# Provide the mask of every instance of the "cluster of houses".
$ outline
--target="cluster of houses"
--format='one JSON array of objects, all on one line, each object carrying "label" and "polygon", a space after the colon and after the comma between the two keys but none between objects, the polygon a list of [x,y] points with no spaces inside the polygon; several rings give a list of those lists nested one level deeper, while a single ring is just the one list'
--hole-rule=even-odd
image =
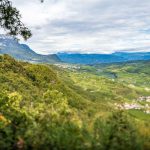
[{"label": "cluster of houses", "polygon": [[65,69],[80,69],[80,66],[67,64],[55,64],[57,67]]},{"label": "cluster of houses", "polygon": [[143,101],[150,102],[150,96],[142,96],[137,99],[139,101]]},{"label": "cluster of houses", "polygon": [[115,105],[117,109],[122,109],[127,110],[134,109],[139,110],[143,110],[143,112],[147,113],[145,114],[150,114],[150,105],[148,104],[143,105],[135,103],[130,103],[118,104],[116,103]]},{"label": "cluster of houses", "polygon": [[115,104],[117,108],[122,109],[127,109],[125,110],[134,109],[141,109],[141,105],[134,103],[126,103],[122,104]]}]

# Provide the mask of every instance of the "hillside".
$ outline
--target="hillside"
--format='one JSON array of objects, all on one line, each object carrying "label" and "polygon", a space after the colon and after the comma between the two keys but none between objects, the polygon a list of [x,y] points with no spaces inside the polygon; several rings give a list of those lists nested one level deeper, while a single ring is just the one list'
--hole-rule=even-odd
[{"label": "hillside", "polygon": [[150,53],[148,52],[143,53],[137,52],[133,53],[123,52],[115,52],[117,53],[107,54],[86,54],[70,53],[59,53],[57,54],[60,59],[64,62],[66,63],[81,64],[98,64],[105,63],[122,62],[130,61],[141,60],[150,60]]},{"label": "hillside", "polygon": [[53,54],[49,55],[43,55],[35,53],[32,49],[30,49],[28,45],[22,44],[20,44],[17,40],[16,41],[13,37],[4,35],[0,35],[0,54],[8,54],[17,59],[20,60],[26,61],[34,63],[56,63],[61,62],[59,58],[58,59],[57,55]]},{"label": "hillside", "polygon": [[[87,91],[95,97],[100,100],[101,99],[106,99],[107,103],[109,99],[112,100],[115,98],[115,100],[120,99],[120,100],[125,108],[126,109],[139,109],[139,111],[144,112],[150,114],[150,79],[149,75],[150,71],[149,64],[150,61],[136,61],[134,62],[128,62],[120,63],[108,64],[94,65],[90,66],[86,65],[72,65],[68,64],[56,65],[59,67],[67,69],[70,72],[69,77],[73,80],[75,84],[81,87],[86,91]],[[99,92],[100,93],[98,97],[97,97],[97,96]]]},{"label": "hillside", "polygon": [[[146,60],[148,61],[135,61],[120,63],[104,64],[91,66],[92,69],[94,74],[105,76],[105,77],[114,79],[118,81],[128,85],[133,86],[144,89],[148,89],[147,90],[150,88],[150,60]],[[83,68],[84,70],[84,67]]]},{"label": "hillside", "polygon": [[119,149],[120,147],[119,141],[121,142],[122,148],[135,149],[148,149],[149,145],[149,115],[144,113],[141,111],[135,113],[121,110],[116,107],[116,104],[120,104],[131,101],[131,102],[137,98],[143,93],[143,89],[136,89],[123,84],[119,82],[115,82],[109,79],[86,72],[85,73],[78,71],[67,70],[51,65],[39,65],[23,62],[19,62],[7,55],[0,56],[0,134],[0,149],[45,149],[66,149],[70,150],[75,149],[97,149],[95,150],[102,149]]}]

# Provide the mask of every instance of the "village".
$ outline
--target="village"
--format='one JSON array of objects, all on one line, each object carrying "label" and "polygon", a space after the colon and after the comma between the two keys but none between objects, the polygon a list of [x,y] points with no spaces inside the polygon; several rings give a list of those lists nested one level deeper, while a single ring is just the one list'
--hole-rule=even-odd
[{"label": "village", "polygon": [[138,98],[138,101],[143,101],[150,102],[150,96],[142,96]]},{"label": "village", "polygon": [[[138,99],[131,103],[127,103],[127,102],[123,104],[119,104],[115,103],[115,105],[117,109],[128,110],[132,109],[139,110],[140,110],[147,114],[150,114],[150,96],[142,96],[138,98]],[[140,104],[140,102],[146,102],[143,104],[144,103]]]},{"label": "village", "polygon": [[67,69],[74,71],[72,70],[80,69],[80,66],[75,65],[71,64],[56,64],[54,65],[60,68]]}]

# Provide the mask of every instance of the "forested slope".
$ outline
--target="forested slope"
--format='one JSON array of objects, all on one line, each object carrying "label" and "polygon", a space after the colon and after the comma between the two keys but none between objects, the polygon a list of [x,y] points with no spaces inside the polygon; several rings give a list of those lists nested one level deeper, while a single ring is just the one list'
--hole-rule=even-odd
[{"label": "forested slope", "polygon": [[[99,78],[98,82],[102,84],[102,87],[96,92],[89,92],[95,88],[98,88],[97,85],[92,85],[91,88],[84,90],[88,86],[86,83],[89,79],[83,80],[86,82],[81,82],[82,87],[78,81],[82,81],[83,79],[81,75],[76,75],[53,66],[47,65],[36,65],[23,62],[19,62],[7,55],[0,56],[0,149],[4,150],[15,149],[31,149],[40,150],[63,149],[67,150],[80,149],[102,149],[112,150],[127,149],[131,150],[136,149],[148,149],[150,145],[149,146],[148,122],[131,116],[126,112],[117,110],[112,106],[116,102],[120,103],[124,100],[129,100],[138,97],[139,93],[119,83],[114,83],[113,81],[103,78]],[[130,98],[126,96],[126,92],[130,92]],[[93,81],[98,80],[92,76]]]}]

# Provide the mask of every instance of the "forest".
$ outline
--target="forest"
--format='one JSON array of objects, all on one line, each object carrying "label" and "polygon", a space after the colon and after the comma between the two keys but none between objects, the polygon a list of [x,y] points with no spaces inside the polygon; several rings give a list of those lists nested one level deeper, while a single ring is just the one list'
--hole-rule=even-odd
[{"label": "forest", "polygon": [[[1,55],[0,58],[0,149],[4,150],[17,149],[50,150],[48,149],[57,150],[77,150],[75,149],[86,150],[127,150],[125,149],[134,150],[132,149],[141,150],[148,150],[150,146],[150,124],[149,126],[150,116],[140,110],[124,110],[115,107],[115,103],[121,104],[126,101],[128,102],[139,97],[144,91],[142,88],[132,88],[126,84],[119,81],[113,81],[110,79],[100,75],[96,75],[84,69],[77,70],[63,69],[57,66],[42,64],[32,64],[25,62],[18,61],[8,55]],[[148,95],[150,93],[145,91],[144,95]]]}]

